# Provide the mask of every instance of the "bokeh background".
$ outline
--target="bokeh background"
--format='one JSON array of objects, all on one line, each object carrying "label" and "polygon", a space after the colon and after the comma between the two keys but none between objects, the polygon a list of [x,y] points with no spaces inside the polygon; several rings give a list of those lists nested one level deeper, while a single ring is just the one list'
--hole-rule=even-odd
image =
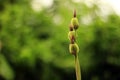
[{"label": "bokeh background", "polygon": [[80,26],[78,32],[78,39],[77,41],[80,48],[79,56],[82,76],[82,80],[120,80],[120,16],[115,12],[113,8],[108,5],[104,3],[100,2],[100,0],[0,0],[0,80],[76,80],[75,72],[74,67],[74,57],[71,55],[69,53],[68,47],[70,43],[67,36],[69,29],[68,29],[71,19],[73,16],[73,10],[76,9],[77,11],[77,16],[79,20]]}]

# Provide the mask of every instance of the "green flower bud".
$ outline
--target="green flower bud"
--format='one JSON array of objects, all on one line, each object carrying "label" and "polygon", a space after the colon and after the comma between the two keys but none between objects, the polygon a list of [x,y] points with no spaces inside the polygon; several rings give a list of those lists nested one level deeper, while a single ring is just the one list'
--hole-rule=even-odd
[{"label": "green flower bud", "polygon": [[75,16],[73,19],[72,17],[71,23],[73,26],[75,30],[77,30],[79,26],[79,23],[77,18]]},{"label": "green flower bud", "polygon": [[73,44],[69,44],[69,49],[70,53],[76,56],[79,51],[79,48],[77,44],[75,43]]},{"label": "green flower bud", "polygon": [[74,28],[72,24],[69,26],[69,30],[72,31],[74,30]]},{"label": "green flower bud", "polygon": [[68,36],[69,40],[70,40],[74,37],[75,39],[75,31],[73,30],[74,31],[69,31]]}]

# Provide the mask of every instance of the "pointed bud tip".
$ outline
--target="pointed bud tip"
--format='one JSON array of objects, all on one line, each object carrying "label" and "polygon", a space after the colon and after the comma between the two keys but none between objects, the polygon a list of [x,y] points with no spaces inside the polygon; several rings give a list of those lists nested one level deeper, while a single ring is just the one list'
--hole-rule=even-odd
[{"label": "pointed bud tip", "polygon": [[76,17],[76,9],[74,9],[74,17]]}]

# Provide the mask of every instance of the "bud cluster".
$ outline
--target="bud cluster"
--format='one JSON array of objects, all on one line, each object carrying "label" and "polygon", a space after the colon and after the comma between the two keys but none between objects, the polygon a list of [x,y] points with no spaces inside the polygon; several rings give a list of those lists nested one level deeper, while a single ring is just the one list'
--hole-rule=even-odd
[{"label": "bud cluster", "polygon": [[71,23],[69,27],[69,30],[68,37],[70,41],[69,48],[70,53],[76,56],[79,51],[79,48],[76,42],[76,33],[77,35],[76,30],[78,29],[79,25],[78,19],[77,19],[76,15],[76,11],[74,11],[74,14],[72,20],[71,18]]}]

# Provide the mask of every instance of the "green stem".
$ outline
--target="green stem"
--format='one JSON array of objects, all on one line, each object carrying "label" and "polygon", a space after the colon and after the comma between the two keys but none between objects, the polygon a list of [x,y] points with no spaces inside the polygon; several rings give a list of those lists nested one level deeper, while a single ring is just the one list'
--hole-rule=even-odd
[{"label": "green stem", "polygon": [[78,55],[76,55],[75,58],[75,65],[76,77],[77,80],[81,80],[81,73],[79,61]]}]

